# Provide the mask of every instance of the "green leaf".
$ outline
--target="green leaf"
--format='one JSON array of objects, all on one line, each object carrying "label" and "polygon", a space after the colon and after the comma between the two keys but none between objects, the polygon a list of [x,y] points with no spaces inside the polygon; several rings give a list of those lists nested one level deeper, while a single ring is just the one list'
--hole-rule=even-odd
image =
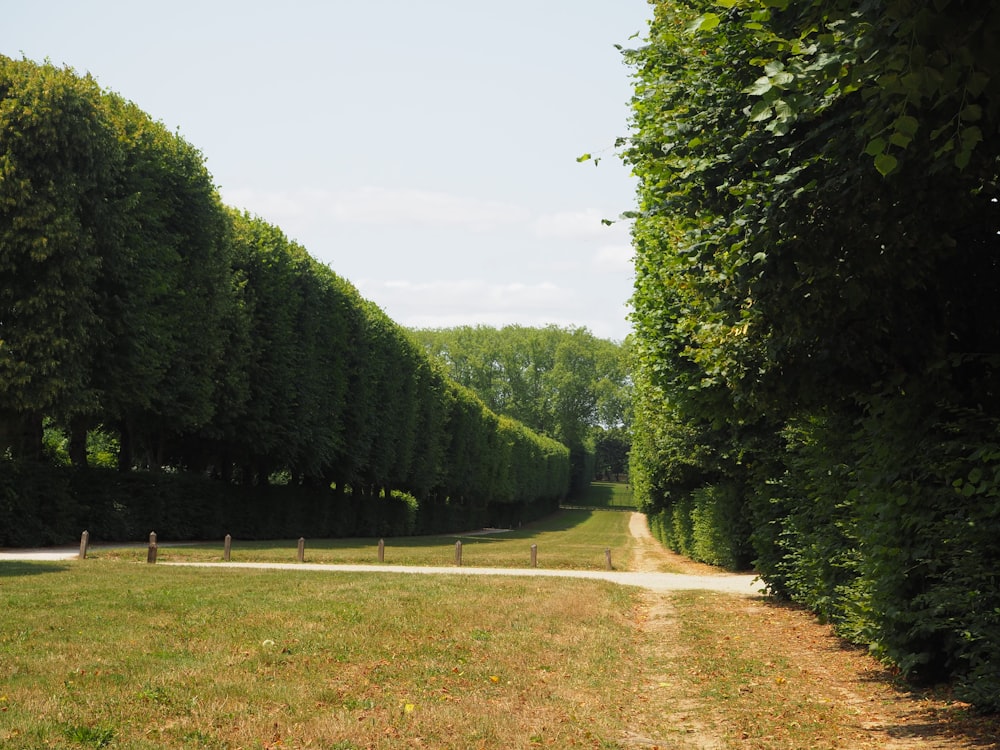
[{"label": "green leaf", "polygon": [[985,73],[980,71],[976,71],[969,76],[965,86],[967,92],[974,96],[979,96],[990,81],[990,76]]},{"label": "green leaf", "polygon": [[784,63],[779,60],[769,60],[764,67],[765,72],[770,78],[784,71]]},{"label": "green leaf", "polygon": [[940,158],[944,154],[954,150],[955,146],[955,140],[953,137],[945,141],[943,145],[934,152],[934,158]]},{"label": "green leaf", "polygon": [[908,115],[904,115],[897,118],[893,124],[893,126],[896,131],[912,138],[916,133],[919,126],[919,122],[915,117]]},{"label": "green leaf", "polygon": [[909,145],[912,140],[910,136],[897,131],[890,136],[889,142],[894,145],[904,149]]},{"label": "green leaf", "polygon": [[979,121],[982,117],[982,108],[976,104],[971,104],[962,109],[960,116],[961,120],[968,122],[974,122]]},{"label": "green leaf", "polygon": [[774,102],[774,110],[777,117],[784,120],[789,120],[795,118],[795,111],[791,104],[786,100],[781,99]]},{"label": "green leaf", "polygon": [[689,32],[694,33],[704,31],[709,31],[719,26],[721,20],[718,14],[712,13],[707,13],[694,20],[688,28]]},{"label": "green leaf", "polygon": [[590,160],[591,160],[592,156],[590,153],[585,153],[575,159],[578,163],[583,162]]},{"label": "green leaf", "polygon": [[944,133],[952,129],[952,123],[946,123],[946,124],[932,131],[930,136],[931,140],[936,140]]},{"label": "green leaf", "polygon": [[983,140],[982,131],[978,126],[970,126],[970,127],[963,129],[961,133],[961,138],[963,149],[967,149],[971,150],[977,144]]},{"label": "green leaf", "polygon": [[743,90],[744,92],[755,96],[762,96],[772,89],[771,79],[766,76],[761,76],[750,86]]},{"label": "green leaf", "polygon": [[780,71],[771,76],[771,82],[773,86],[785,88],[795,80],[795,76],[791,73],[787,71]]},{"label": "green leaf", "polygon": [[752,122],[759,122],[769,119],[773,113],[771,106],[764,100],[758,100],[749,112],[749,120]]},{"label": "green leaf", "polygon": [[886,141],[880,137],[876,137],[869,142],[865,150],[866,155],[877,156],[884,153],[886,146]]},{"label": "green leaf", "polygon": [[875,157],[874,162],[877,171],[884,177],[892,173],[898,167],[898,160],[890,154],[884,153],[880,153]]}]

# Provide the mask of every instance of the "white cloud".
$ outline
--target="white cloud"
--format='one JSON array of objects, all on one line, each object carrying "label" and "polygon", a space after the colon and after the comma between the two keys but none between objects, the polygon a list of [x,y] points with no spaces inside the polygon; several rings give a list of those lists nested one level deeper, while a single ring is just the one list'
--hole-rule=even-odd
[{"label": "white cloud", "polygon": [[631,245],[606,245],[599,248],[592,259],[594,267],[601,271],[617,273],[628,273],[634,270],[633,251]]},{"label": "white cloud", "polygon": [[441,280],[424,282],[404,280],[380,281],[368,279],[359,283],[358,287],[363,296],[378,304],[393,320],[404,326],[416,328],[445,328],[469,325],[485,325],[497,327],[513,324],[535,327],[554,325],[563,327],[585,326],[598,337],[620,340],[627,334],[626,309],[619,295],[609,294],[595,299],[577,290],[546,281],[532,284],[516,283],[495,283],[482,279]]},{"label": "white cloud", "polygon": [[493,283],[483,280],[463,280],[418,282],[397,280],[385,281],[368,281],[359,282],[358,286],[362,293],[375,299],[386,299],[400,302],[404,306],[433,307],[442,310],[455,310],[467,312],[505,312],[536,311],[556,308],[571,301],[574,296],[572,292],[547,281],[531,284],[518,282],[510,283]]},{"label": "white cloud", "polygon": [[596,209],[587,209],[576,211],[566,211],[543,215],[537,218],[534,223],[534,230],[537,236],[544,238],[563,239],[607,239],[609,235],[616,232],[617,223],[611,226],[604,224],[603,220],[614,220],[614,216],[609,216]]},{"label": "white cloud", "polygon": [[528,215],[526,209],[506,203],[447,193],[407,189],[364,187],[357,190],[337,194],[332,204],[333,215],[340,220],[379,224],[398,223],[432,226],[457,226],[479,231],[489,231],[496,228],[525,221]]},{"label": "white cloud", "polygon": [[397,280],[389,281],[364,280],[357,284],[362,295],[376,303],[400,324],[412,327],[446,327],[481,324],[499,326],[515,323],[532,326],[581,324],[573,309],[580,305],[577,293],[547,281],[536,283],[495,283],[484,280],[465,279],[422,282]]},{"label": "white cloud", "polygon": [[327,219],[336,222],[388,226],[399,225],[462,228],[478,232],[487,232],[509,225],[527,222],[530,214],[524,208],[513,204],[452,193],[405,188],[389,188],[373,186],[363,186],[347,190],[300,189],[283,192],[270,192],[241,189],[222,191],[224,202],[239,208],[244,208],[260,216],[270,223],[281,226],[284,220],[311,217],[316,221]]}]

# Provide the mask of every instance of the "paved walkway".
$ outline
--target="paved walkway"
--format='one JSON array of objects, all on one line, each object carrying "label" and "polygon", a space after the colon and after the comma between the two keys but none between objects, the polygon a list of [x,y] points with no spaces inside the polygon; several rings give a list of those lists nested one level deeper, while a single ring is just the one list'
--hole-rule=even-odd
[{"label": "paved walkway", "polygon": [[[293,563],[250,563],[161,562],[160,565],[236,570],[241,569],[272,569],[302,571],[399,574],[481,575],[502,576],[536,576],[604,580],[623,585],[635,586],[658,592],[685,590],[709,590],[756,597],[764,586],[754,575],[714,575],[708,576],[645,572],[567,570],[536,568],[497,568],[370,565],[352,565]],[[0,560],[33,561],[58,561],[75,560],[78,556],[79,548],[60,547],[56,548],[0,551]]]},{"label": "paved walkway", "polygon": [[366,565],[313,564],[307,563],[218,563],[172,562],[163,564],[190,567],[301,570],[329,572],[375,573],[392,574],[420,574],[510,576],[535,576],[603,580],[623,585],[635,586],[658,592],[685,590],[708,590],[753,596],[760,595],[763,585],[754,575],[722,575],[704,576],[647,572],[636,572],[573,570],[534,568],[497,568]]}]

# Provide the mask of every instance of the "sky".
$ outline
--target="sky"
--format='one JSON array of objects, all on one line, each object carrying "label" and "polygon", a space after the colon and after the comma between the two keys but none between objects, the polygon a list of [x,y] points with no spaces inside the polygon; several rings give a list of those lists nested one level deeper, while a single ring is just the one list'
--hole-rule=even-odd
[{"label": "sky", "polygon": [[0,54],[68,66],[131,101],[200,150],[224,202],[274,224],[406,327],[445,327],[464,325],[585,326],[598,337],[622,340],[629,333],[628,306],[634,277],[628,223],[618,217],[635,206],[635,183],[614,142],[627,134],[633,79],[616,46],[637,46],[645,35],[652,9],[645,0],[404,0],[180,0],[167,4],[133,0],[51,0],[8,4],[0,31]]}]

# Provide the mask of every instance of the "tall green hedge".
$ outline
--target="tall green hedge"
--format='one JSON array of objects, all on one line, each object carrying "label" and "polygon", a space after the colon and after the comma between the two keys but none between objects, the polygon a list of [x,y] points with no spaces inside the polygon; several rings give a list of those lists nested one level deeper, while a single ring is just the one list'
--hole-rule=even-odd
[{"label": "tall green hedge", "polygon": [[661,0],[644,44],[624,53],[636,71],[632,132],[621,145],[640,182],[632,241],[637,255],[634,303],[636,406],[631,471],[637,496],[663,538],[701,559],[721,561],[748,551],[772,592],[798,600],[918,682],[953,681],[958,696],[985,710],[1000,710],[1000,545],[997,436],[1000,429],[1000,267],[999,262],[1000,14],[991,4],[946,0],[825,1],[815,2]]},{"label": "tall green hedge", "polygon": [[[0,455],[3,459],[2,495],[0,531],[0,544],[37,544],[69,540],[85,521],[98,538],[127,538],[149,525],[175,539],[238,530],[253,536],[292,533],[395,533],[452,529],[501,519],[509,523],[555,506],[569,488],[570,453],[563,446],[498,416],[443,374],[406,332],[344,280],[266,221],[223,206],[200,152],[129,102],[68,69],[0,56]],[[99,432],[117,447],[120,476],[88,469],[87,438]],[[46,473],[43,424],[63,433],[74,472],[52,466]]]}]

